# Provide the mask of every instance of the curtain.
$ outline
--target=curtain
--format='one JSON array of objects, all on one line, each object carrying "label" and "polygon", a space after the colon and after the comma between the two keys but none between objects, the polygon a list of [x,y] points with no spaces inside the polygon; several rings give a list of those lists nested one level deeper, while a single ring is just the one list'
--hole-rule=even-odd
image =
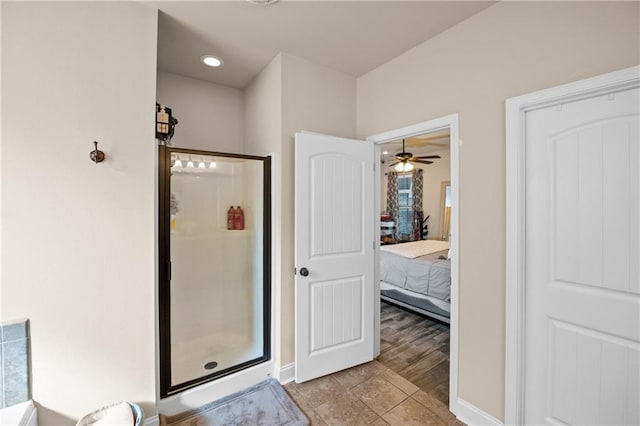
[{"label": "curtain", "polygon": [[398,203],[398,187],[397,180],[398,172],[388,172],[387,177],[387,203],[386,208],[387,212],[393,220],[395,224],[394,239],[398,239],[398,231],[399,219],[398,212],[399,214]]},{"label": "curtain", "polygon": [[414,219],[412,225],[411,236],[412,234],[412,240],[418,240],[422,239],[422,220],[425,218],[422,210],[423,206],[423,169],[414,169],[412,172],[412,206]]}]

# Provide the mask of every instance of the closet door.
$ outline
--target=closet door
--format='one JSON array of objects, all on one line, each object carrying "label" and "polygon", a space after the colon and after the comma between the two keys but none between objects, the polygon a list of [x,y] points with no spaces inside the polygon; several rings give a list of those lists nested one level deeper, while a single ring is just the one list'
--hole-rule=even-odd
[{"label": "closet door", "polygon": [[639,211],[639,114],[640,96],[638,88],[553,106],[526,113],[526,263],[525,424],[596,424],[637,425],[639,421],[640,344]]}]

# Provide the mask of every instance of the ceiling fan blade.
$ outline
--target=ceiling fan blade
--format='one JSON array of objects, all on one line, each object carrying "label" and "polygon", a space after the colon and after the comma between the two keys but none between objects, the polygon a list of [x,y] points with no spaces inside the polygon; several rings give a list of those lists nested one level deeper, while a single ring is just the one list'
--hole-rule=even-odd
[{"label": "ceiling fan blade", "polygon": [[396,162],[389,164],[388,167],[392,167],[400,163],[402,161],[396,161]]},{"label": "ceiling fan blade", "polygon": [[411,159],[410,162],[425,164],[433,164],[433,161],[429,161],[417,159]]},{"label": "ceiling fan blade", "polygon": [[437,159],[442,158],[438,155],[433,155],[429,156],[416,156],[412,158],[423,159]]}]

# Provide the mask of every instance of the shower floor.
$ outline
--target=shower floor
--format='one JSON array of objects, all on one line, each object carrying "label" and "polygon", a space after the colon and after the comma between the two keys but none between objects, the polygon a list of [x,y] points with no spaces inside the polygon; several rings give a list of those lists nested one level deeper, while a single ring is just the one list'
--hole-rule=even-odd
[{"label": "shower floor", "polygon": [[[195,339],[180,341],[172,343],[172,385],[183,383],[236,365],[262,356],[262,342],[256,342],[248,336],[243,336],[231,334],[222,334],[218,333]],[[205,369],[205,363],[216,362],[217,366],[212,369]]]}]

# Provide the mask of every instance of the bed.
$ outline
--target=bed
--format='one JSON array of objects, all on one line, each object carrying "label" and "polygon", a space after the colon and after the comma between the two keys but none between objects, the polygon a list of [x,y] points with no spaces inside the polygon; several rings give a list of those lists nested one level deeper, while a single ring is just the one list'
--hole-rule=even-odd
[{"label": "bed", "polygon": [[380,283],[381,299],[404,307],[447,323],[450,323],[450,305],[451,269],[448,257],[449,245],[448,241],[424,240],[399,244],[382,246],[380,253]]}]

